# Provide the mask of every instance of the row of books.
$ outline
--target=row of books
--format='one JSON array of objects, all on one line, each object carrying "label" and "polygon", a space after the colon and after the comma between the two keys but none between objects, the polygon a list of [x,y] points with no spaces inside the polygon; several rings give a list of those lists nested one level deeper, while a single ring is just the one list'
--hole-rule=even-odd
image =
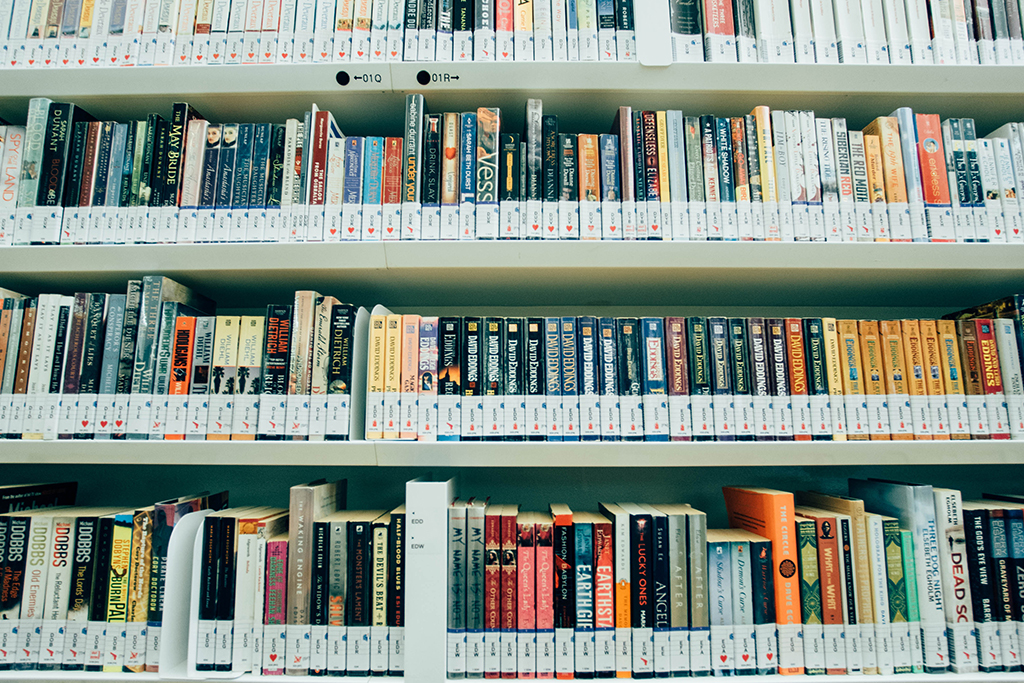
[{"label": "row of books", "polygon": [[1008,318],[974,318],[976,310],[965,312],[961,320],[838,320],[831,318],[644,317],[640,318],[554,317],[428,317],[389,314],[379,306],[370,317],[365,432],[366,439],[585,441],[739,441],[1024,439],[1024,382],[1021,375],[1020,308]]},{"label": "row of books", "polygon": [[92,5],[76,0],[8,0],[0,10],[0,54],[4,68],[70,68],[104,66],[148,66],[375,62],[558,61],[636,61],[633,0],[589,0],[579,3],[562,0],[532,0],[514,5],[488,0],[377,0],[368,3],[345,0],[290,0],[278,4],[261,0],[217,0],[208,3],[195,0],[134,0],[123,3],[101,0]]},{"label": "row of books", "polygon": [[195,670],[273,675],[402,675],[403,667],[405,509],[350,512],[344,508],[344,482],[320,482],[292,487],[289,510],[265,507],[233,508],[206,516],[202,528],[202,556],[198,558],[199,590],[192,596],[198,607]]},{"label": "row of books", "polygon": [[[0,34],[0,57],[5,68],[67,68],[101,66],[376,62],[559,61],[636,61],[633,2],[629,0],[588,0],[581,2],[530,0],[515,5],[487,0],[381,0],[359,3],[348,0],[289,0],[280,4],[254,0],[218,0],[206,3],[189,0],[134,0],[124,3],[102,0],[91,6],[76,0],[8,0],[0,11],[4,27]],[[1015,0],[838,0],[814,4],[792,0],[706,0],[694,3],[671,0],[665,5],[645,9],[667,19],[671,31],[643,36],[644,40],[664,38],[675,62],[938,64],[1024,64],[1021,12]]]},{"label": "row of books", "polygon": [[168,544],[173,527],[188,513],[200,510],[216,510],[227,505],[228,493],[188,495],[138,509],[95,507],[66,507],[75,503],[75,484],[54,485],[54,498],[40,501],[39,509],[13,509],[0,516],[0,568],[3,572],[3,599],[0,623],[0,670],[45,670],[129,672],[158,672]]},{"label": "row of books", "polygon": [[731,529],[708,529],[705,513],[687,505],[600,504],[600,512],[574,512],[565,504],[551,504],[548,513],[519,511],[519,505],[491,503],[489,499],[455,500],[448,514],[447,677],[576,678],[778,674],[866,674],[1020,671],[1019,649],[1024,605],[1018,598],[1024,554],[1024,496],[986,494],[986,500],[963,502],[960,491],[892,481],[850,479],[848,496],[805,491],[794,493],[762,488],[726,487],[723,491]]},{"label": "row of books", "polygon": [[296,293],[293,304],[267,306],[267,316],[215,315],[215,303],[171,279],[150,275],[139,281],[129,281],[126,294],[78,293],[73,296],[47,293],[31,299],[5,295],[0,322],[0,432],[14,439],[110,439],[225,440],[282,439],[347,440],[350,436],[354,338],[358,309],[307,289]]},{"label": "row of books", "polygon": [[849,130],[845,118],[816,118],[813,111],[771,111],[763,105],[740,117],[686,116],[679,110],[637,111],[621,106],[609,134],[560,133],[558,116],[544,114],[541,100],[528,100],[523,134],[506,131],[499,108],[481,107],[474,112],[427,114],[422,95],[408,95],[403,137],[344,136],[330,112],[316,108],[283,124],[212,124],[185,103],[175,104],[169,121],[156,114],[135,123],[97,122],[78,106],[37,98],[30,102],[26,126],[2,126],[5,191],[0,197],[0,244],[163,243],[270,241],[486,240],[493,239],[1024,242],[1024,215],[1018,198],[1024,191],[1024,124],[1010,122],[985,137],[978,137],[973,119],[946,119],[902,108],[875,120],[862,131]]}]

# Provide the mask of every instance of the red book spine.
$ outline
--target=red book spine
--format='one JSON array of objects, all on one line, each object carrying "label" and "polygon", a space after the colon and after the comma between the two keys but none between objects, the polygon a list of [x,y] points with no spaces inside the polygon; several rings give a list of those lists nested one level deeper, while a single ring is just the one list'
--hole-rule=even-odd
[{"label": "red book spine", "polygon": [[610,631],[615,628],[615,614],[614,610],[615,596],[615,587],[613,563],[613,542],[614,537],[612,524],[608,522],[597,522],[593,523],[595,561],[594,568],[595,598],[595,629],[599,631],[605,630]]},{"label": "red book spine", "polygon": [[[488,508],[485,518],[485,613],[484,617],[485,639],[485,655],[488,660],[493,656],[493,661],[500,661],[500,650],[498,643],[500,629],[501,579],[501,518],[499,505],[496,514]],[[500,674],[497,670],[487,670],[484,678],[498,678]]]},{"label": "red book spine", "polygon": [[939,115],[916,114],[917,148],[919,158],[925,202],[934,205],[949,205],[951,202],[940,120]]},{"label": "red book spine", "polygon": [[512,509],[512,514],[503,514],[501,518],[501,577],[500,622],[504,647],[511,647],[511,651],[503,649],[501,678],[515,678],[516,674],[505,671],[506,657],[511,657],[513,662],[517,656],[514,637],[504,638],[505,634],[515,634],[517,630],[517,530],[515,506],[506,506],[506,512]]},{"label": "red book spine", "polygon": [[991,438],[1004,440],[1010,438],[1006,403],[1003,388],[998,350],[995,338],[993,321],[989,319],[978,319],[973,321],[976,329],[982,369],[981,375],[985,393],[988,413]]},{"label": "red book spine", "polygon": [[[553,559],[553,527],[549,519],[536,525],[535,536],[535,567],[536,581],[535,585],[536,599],[536,628],[540,644],[540,633],[553,634],[554,624],[553,590],[554,586]],[[538,673],[538,678],[553,678],[553,674],[548,672],[544,674]]]},{"label": "red book spine", "polygon": [[402,178],[402,138],[388,137],[385,142],[383,189],[383,204],[401,204]]},{"label": "red book spine", "polygon": [[[189,381],[191,374],[191,366],[196,317],[188,316],[181,316],[176,319],[174,337],[170,380],[168,395],[173,396],[182,396],[189,394]],[[165,433],[165,440],[184,440],[184,433]],[[175,422],[175,424],[185,424],[182,422]]]},{"label": "red book spine", "polygon": [[[839,571],[839,564],[842,560],[839,551],[839,545],[835,518],[825,517],[816,517],[815,521],[818,545],[819,581],[822,605],[822,622],[824,626],[836,625],[843,626],[843,607],[841,603],[842,589]],[[846,672],[846,668],[836,669],[829,668],[827,674],[841,674]]]},{"label": "red book spine", "polygon": [[656,113],[652,111],[645,111],[640,114],[643,139],[643,152],[645,185],[647,193],[646,197],[638,197],[638,200],[648,200],[659,201],[661,196],[659,181],[659,163]]},{"label": "red book spine", "polygon": [[709,34],[727,36],[734,36],[735,34],[732,7],[732,3],[725,0],[705,0],[704,7],[706,15],[705,28],[705,32]]},{"label": "red book spine", "polygon": [[[535,525],[531,522],[518,524],[517,574],[518,590],[517,598],[518,608],[518,629],[521,638],[533,638],[536,625],[536,568]],[[535,656],[526,666],[519,669],[519,678],[536,678],[534,667],[536,661]]]},{"label": "red book spine", "polygon": [[325,111],[317,111],[315,115],[313,133],[311,140],[312,144],[312,154],[310,158],[310,186],[309,205],[324,205],[325,201],[329,128],[328,122],[329,112]]}]

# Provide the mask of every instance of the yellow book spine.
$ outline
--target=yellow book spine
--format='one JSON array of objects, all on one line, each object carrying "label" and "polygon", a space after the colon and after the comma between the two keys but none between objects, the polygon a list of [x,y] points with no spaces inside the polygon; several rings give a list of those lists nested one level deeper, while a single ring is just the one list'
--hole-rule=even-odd
[{"label": "yellow book spine", "polygon": [[671,201],[670,190],[668,155],[668,143],[667,120],[666,111],[656,111],[656,124],[658,155],[658,166],[660,201],[666,203]]},{"label": "yellow book spine", "polygon": [[931,418],[927,400],[927,390],[925,376],[923,341],[921,334],[920,323],[916,320],[903,320],[900,325],[903,336],[904,358],[904,366],[906,370],[906,382],[911,402],[911,410],[914,422],[914,434],[916,440],[932,440],[931,431]]},{"label": "yellow book spine", "polygon": [[[211,376],[209,386],[209,396],[234,395],[237,378],[238,352],[241,320],[239,316],[217,316],[215,326]],[[206,440],[229,440],[231,436],[230,411],[225,411],[228,418],[225,429],[216,429],[219,433],[208,433]],[[224,416],[217,415],[218,406],[212,406],[210,418],[214,420]],[[210,404],[214,403],[215,399],[210,398]]]},{"label": "yellow book spine", "polygon": [[859,344],[859,338],[856,320],[838,320],[837,325],[840,347],[840,362],[843,379],[843,386],[846,397],[848,440],[868,440],[869,436],[866,420],[866,405],[863,398],[864,392],[863,374]]},{"label": "yellow book spine", "polygon": [[861,354],[864,371],[864,382],[868,412],[870,440],[890,440],[884,366],[882,362],[877,320],[862,320],[858,325],[861,348]]},{"label": "yellow book spine", "polygon": [[383,438],[383,397],[385,381],[385,350],[387,319],[387,315],[372,315],[370,322],[367,379],[367,413],[365,427],[365,439],[378,439]]},{"label": "yellow book spine", "polygon": [[417,384],[419,369],[419,344],[420,316],[416,315],[403,315],[402,321],[401,388],[401,439],[416,439],[418,428],[417,395]]},{"label": "yellow book spine", "polygon": [[400,411],[402,336],[402,315],[388,315],[386,321],[386,329],[383,365],[384,389],[384,418],[382,434],[384,439],[396,439],[400,437],[401,420]]},{"label": "yellow book spine", "polygon": [[909,402],[909,391],[906,378],[905,356],[900,321],[879,321],[879,330],[882,342],[882,358],[886,373],[886,386],[888,397],[891,430],[893,440],[913,440],[913,425]]},{"label": "yellow book spine", "polygon": [[533,0],[516,0],[515,19],[515,32],[527,32],[529,40],[533,40]]},{"label": "yellow book spine", "polygon": [[580,134],[578,138],[579,156],[579,197],[581,201],[600,201],[599,174],[599,163],[598,136],[589,134]]},{"label": "yellow book spine", "polygon": [[[878,136],[864,134],[865,155],[867,170],[870,200],[872,204],[880,204],[884,207],[886,199],[883,164],[882,159],[881,144]],[[890,238],[886,235],[876,237],[874,241],[883,242],[888,242]]]},{"label": "yellow book spine", "polygon": [[939,341],[939,349],[943,383],[945,390],[951,440],[965,440],[970,439],[968,419],[966,409],[965,389],[962,380],[962,366],[959,351],[959,344],[954,320],[937,320],[936,324]]},{"label": "yellow book spine", "polygon": [[882,164],[884,172],[883,176],[887,200],[890,203],[908,203],[908,198],[905,180],[905,174],[897,120],[893,117],[879,117],[864,129],[864,133],[878,136],[881,147]]},{"label": "yellow book spine", "polygon": [[[133,515],[117,515],[113,525],[106,614],[106,623],[111,624],[123,624],[127,622],[129,594],[131,582],[133,522]],[[120,661],[108,661],[104,662],[103,671],[109,673],[121,673],[124,664]],[[120,652],[125,650],[121,647]]]},{"label": "yellow book spine", "polygon": [[833,428],[833,441],[847,441],[847,425],[845,417],[844,391],[840,355],[840,347],[836,318],[823,318],[826,364],[829,381],[829,392],[832,404]]},{"label": "yellow book spine", "polygon": [[942,379],[941,356],[937,328],[935,320],[921,320],[920,325],[923,353],[923,361],[925,386],[929,399],[932,422],[932,440],[949,440],[948,417]]},{"label": "yellow book spine", "polygon": [[762,185],[762,196],[764,202],[777,202],[777,189],[770,117],[770,109],[766,106],[756,106],[752,112],[755,119],[761,181]]}]

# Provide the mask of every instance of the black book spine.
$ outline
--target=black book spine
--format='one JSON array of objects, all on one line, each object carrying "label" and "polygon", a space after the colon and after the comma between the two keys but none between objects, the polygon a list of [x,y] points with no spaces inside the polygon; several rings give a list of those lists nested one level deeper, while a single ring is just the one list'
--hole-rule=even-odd
[{"label": "black book spine", "polygon": [[357,521],[349,522],[348,535],[348,558],[349,562],[347,606],[347,626],[369,626],[371,618],[370,599],[371,584],[370,569],[370,551],[371,535],[369,522]]},{"label": "black book spine", "polygon": [[1009,547],[1009,574],[1013,604],[1013,611],[1014,621],[1019,624],[1024,623],[1024,511],[1018,508],[1008,508],[1003,511],[1006,524],[1006,534]]},{"label": "black book spine", "polygon": [[[463,363],[464,375],[462,384],[463,396],[468,397],[479,397],[484,395],[483,358],[483,320],[478,317],[465,317],[463,321]],[[475,409],[475,401],[463,401],[463,412],[464,418],[470,410]],[[480,440],[479,434],[471,436],[463,436],[461,440]]]},{"label": "black book spine", "polygon": [[[225,517],[220,520],[220,527],[217,557],[216,619],[221,622],[234,622],[235,592],[237,519],[232,517]],[[232,646],[230,630],[217,628],[217,650],[225,648],[230,650]],[[231,671],[231,665],[219,663],[215,665],[215,671]]]},{"label": "black book spine", "polygon": [[[751,385],[749,351],[746,323],[745,318],[730,318],[728,322],[729,326],[729,338],[733,387],[734,396],[745,397],[751,395]],[[744,426],[744,416],[737,404],[735,418],[738,431],[742,429],[750,429],[752,425]],[[743,441],[754,441],[754,434],[750,434],[737,434],[736,440]],[[740,397],[739,401],[745,401],[749,407],[749,399]],[[748,418],[752,419],[753,415],[749,415]]]},{"label": "black book spine", "polygon": [[472,0],[454,0],[453,15],[453,31],[472,31],[474,27],[473,20],[473,4]]},{"label": "black book spine", "polygon": [[[825,395],[829,394],[822,321],[818,318],[806,318],[803,323],[808,374],[808,391],[810,395]],[[812,440],[831,440],[831,435],[813,435]]]},{"label": "black book spine", "polygon": [[[501,397],[505,395],[503,368],[505,358],[504,319],[489,316],[483,319],[483,395],[490,397]],[[485,440],[492,441],[502,441],[502,435],[488,433]],[[485,406],[485,420],[492,423],[492,415]],[[500,413],[500,407],[495,408]],[[504,415],[498,415],[502,420]],[[487,432],[494,431],[488,428]]]},{"label": "black book spine", "polygon": [[267,181],[267,191],[265,207],[280,207],[283,187],[285,142],[286,133],[285,124],[275,124],[273,128],[270,147],[269,166]]},{"label": "black book spine", "polygon": [[553,115],[544,115],[542,119],[542,167],[543,201],[557,201],[559,192],[559,164],[558,117]]},{"label": "black book spine", "polygon": [[[221,526],[224,518],[216,517],[208,517],[204,520],[202,550],[202,561],[199,590],[199,621],[216,621],[218,614],[217,606],[219,583],[219,569],[221,550],[220,544],[222,539]],[[197,663],[196,670],[211,671],[215,670],[215,665],[207,663]],[[200,643],[199,647],[212,651],[214,646]],[[209,629],[209,636],[213,637],[212,629]]]},{"label": "black book spine", "polygon": [[81,121],[74,124],[67,166],[66,166],[63,197],[61,202],[64,207],[77,207],[81,189],[82,175],[86,142],[88,136],[89,122]]},{"label": "black book spine", "polygon": [[115,123],[108,121],[102,123],[99,135],[99,142],[97,150],[96,168],[93,185],[93,193],[91,205],[95,207],[105,206],[106,189],[108,181],[111,149]]},{"label": "black book spine", "polygon": [[[545,350],[544,318],[532,317],[527,319],[525,362],[525,396],[546,396],[546,389]],[[528,441],[545,441],[544,431],[534,418],[532,407],[525,418],[533,425],[529,430]],[[543,417],[543,408],[539,410]]]},{"label": "black book spine", "polygon": [[[330,360],[327,372],[327,394],[351,394],[352,366],[352,349],[355,317],[356,313],[354,307],[349,304],[334,304],[331,311],[329,346]],[[326,435],[325,440],[349,440],[349,435]]]},{"label": "black book spine", "polygon": [[[786,405],[790,403],[790,391],[784,319],[767,319],[766,324],[769,342],[768,346],[771,370],[770,377],[774,396],[783,400]],[[776,441],[793,441],[792,432],[784,435],[776,435]],[[778,423],[775,429],[779,429]]]},{"label": "black book spine", "polygon": [[182,173],[181,172],[182,158],[188,121],[196,116],[187,103],[174,103],[172,110],[172,117],[168,127],[164,164],[165,172],[163,179],[164,187],[162,195],[162,206],[178,206]]},{"label": "black book spine", "polygon": [[[5,572],[9,531],[9,523],[12,518],[6,517],[0,517],[0,611],[4,611],[6,599],[8,584],[4,582],[6,572]],[[0,670],[8,670],[10,667],[10,663],[0,663]]]},{"label": "black book spine", "polygon": [[[526,363],[526,320],[522,318],[506,318],[505,327],[503,375],[503,383],[506,397],[512,397],[521,406],[527,392],[524,387],[524,383]],[[525,417],[523,408],[516,406],[511,406],[517,409],[514,412],[516,422],[510,424],[506,421],[505,429],[506,433],[504,440],[509,441],[520,441],[524,439],[523,434],[508,434],[512,430],[521,431],[525,429],[524,421]],[[506,398],[506,415],[510,415],[508,411],[510,398]]]},{"label": "black book spine", "polygon": [[131,389],[134,367],[135,345],[138,330],[139,312],[141,297],[141,281],[131,279],[128,283],[125,313],[119,357],[116,389],[116,393],[121,394],[131,393]]},{"label": "black book spine", "polygon": [[575,628],[576,606],[575,588],[576,568],[572,565],[575,558],[575,536],[573,524],[555,524],[552,544],[553,548],[555,579],[555,587],[553,596],[554,616],[554,629],[560,628],[571,629]]},{"label": "black book spine", "polygon": [[[620,318],[616,320],[617,326],[618,366],[617,370],[619,385],[619,397],[637,397],[642,396],[638,318]],[[620,424],[622,439],[628,441],[643,441],[642,410],[638,410],[634,420],[628,420]],[[629,429],[634,422],[638,425],[636,430]]]},{"label": "black book spine", "polygon": [[163,206],[163,199],[165,190],[166,174],[166,157],[168,141],[169,122],[161,118],[157,120],[155,126],[150,178],[150,185],[149,206],[154,207]]},{"label": "black book spine", "polygon": [[248,206],[249,188],[252,172],[253,140],[255,125],[250,123],[238,125],[238,138],[234,174],[234,182],[231,194],[231,203],[233,209],[244,208]]},{"label": "black book spine", "polygon": [[73,134],[71,116],[74,105],[54,102],[50,103],[43,145],[42,159],[39,168],[39,181],[35,205],[51,207],[60,205],[63,198],[63,186],[65,182],[65,169],[70,138]]},{"label": "black book spine", "polygon": [[462,319],[458,317],[444,317],[439,320],[439,344],[440,364],[438,382],[438,394],[446,396],[461,395],[461,369],[462,345],[461,341]]},{"label": "black book spine", "polygon": [[[992,563],[995,613],[994,620],[1006,624],[1008,629],[1015,629],[1013,602],[1013,581],[1010,575],[1013,570],[1010,560],[1008,532],[1003,509],[990,509],[988,512],[991,543],[989,547],[990,557]],[[1009,666],[1004,666],[1004,670],[1011,671],[1020,671],[1020,664]]]},{"label": "black book spine", "polygon": [[[654,546],[653,541],[652,516],[647,514],[630,514],[630,540],[633,551],[631,555],[631,616],[632,628],[653,628],[651,608],[652,601],[651,588],[654,580],[653,559]],[[635,678],[649,678],[654,676],[651,672],[643,673],[633,672]],[[634,652],[634,657],[641,654]]]},{"label": "black book spine", "polygon": [[[262,386],[264,395],[286,395],[288,387],[289,355],[291,336],[292,305],[271,305],[267,309],[267,321],[262,373]],[[283,440],[283,435],[257,435],[257,440]]]},{"label": "black book spine", "polygon": [[134,170],[134,164],[137,130],[136,122],[129,122],[127,126],[125,150],[119,191],[118,206],[123,207],[127,207],[131,205],[131,194],[132,178]]},{"label": "black book spine", "polygon": [[217,180],[220,169],[220,155],[221,149],[220,144],[223,133],[223,126],[210,124],[208,128],[207,142],[204,149],[202,180],[201,179],[199,207],[210,208],[215,207],[217,199]]},{"label": "black book spine", "polygon": [[153,182],[156,169],[155,160],[158,154],[159,134],[159,129],[162,118],[155,114],[150,114],[147,119],[146,134],[146,141],[143,151],[141,168],[139,170],[140,179],[139,188],[139,205],[148,206],[152,200],[153,190]]},{"label": "black book spine", "polygon": [[[89,608],[89,622],[105,622],[109,588],[111,554],[114,525],[114,516],[99,518],[94,560],[92,598]],[[92,665],[86,664],[85,671],[102,671],[102,665]]]},{"label": "black book spine", "polygon": [[404,28],[406,32],[418,30],[419,24],[419,2],[416,0],[408,0],[405,5]]},{"label": "black book spine", "polygon": [[559,200],[578,201],[578,170],[577,147],[577,137],[573,134],[559,134],[559,196]]},{"label": "black book spine", "polygon": [[441,193],[441,156],[442,150],[441,121],[442,117],[438,114],[424,114],[424,140],[421,196],[423,205],[439,205]]},{"label": "black book spine", "polygon": [[[630,31],[634,30],[633,7],[633,3],[628,0],[615,0],[615,8],[616,30]],[[697,0],[690,0],[695,2]]]},{"label": "black book spine", "polygon": [[[329,617],[329,585],[330,563],[329,551],[330,523],[320,520],[316,520],[313,529],[312,586],[310,594],[310,601],[309,622],[311,626],[327,626]],[[326,669],[311,667],[308,671],[309,676],[323,676],[327,673]]]},{"label": "black book spine", "polygon": [[632,112],[633,158],[633,174],[635,198],[638,201],[645,201],[647,197],[644,151],[644,143],[642,112]]},{"label": "black book spine", "polygon": [[65,350],[67,341],[67,329],[70,321],[72,306],[61,306],[59,311],[55,337],[55,343],[52,357],[51,374],[47,390],[51,394],[60,394],[62,385]]},{"label": "black book spine", "polygon": [[[991,623],[998,621],[995,608],[994,570],[991,553],[991,537],[988,511],[983,509],[963,509],[968,573],[971,585],[973,615],[975,624]],[[987,663],[984,652],[979,652],[979,668],[986,672],[1003,671],[1002,662]]]},{"label": "black book spine", "polygon": [[[78,517],[76,521],[72,562],[71,584],[68,607],[68,619],[71,623],[74,614],[81,614],[83,618],[78,620],[87,620],[93,597],[93,586],[99,535],[99,520],[95,517]],[[83,670],[84,664],[62,664],[62,670]],[[66,638],[72,637],[70,632],[72,627],[66,629]]]},{"label": "black book spine", "polygon": [[[689,362],[690,396],[712,396],[711,371],[711,361],[707,320],[702,317],[688,317],[687,322],[687,341]],[[694,433],[694,441],[712,441],[714,437],[706,434],[700,435]],[[699,416],[694,412],[694,422],[695,428]]]},{"label": "black book spine", "polygon": [[519,201],[521,187],[520,182],[521,169],[520,148],[520,136],[516,134],[501,134],[501,140],[499,164],[499,201]]},{"label": "black book spine", "polygon": [[[710,354],[709,360],[712,394],[728,404],[732,402],[732,378],[729,347],[727,318],[709,317],[707,321],[707,335]],[[735,441],[735,435],[725,433],[729,429],[727,424],[717,424],[717,419],[715,426],[719,431],[715,438],[720,441]]]},{"label": "black book spine", "polygon": [[229,208],[231,204],[235,178],[235,166],[238,142],[238,124],[223,125],[222,132],[222,138],[218,163],[216,199],[215,204],[217,208]]},{"label": "black book spine", "polygon": [[[85,333],[80,376],[79,394],[97,394],[102,365],[102,357],[107,295],[95,293],[88,296]],[[75,438],[86,439],[92,439],[92,434],[75,434]]]},{"label": "black book spine", "polygon": [[[666,515],[652,516],[653,536],[652,556],[653,560],[653,628],[668,633],[671,628],[669,588],[670,584],[669,536],[668,519]],[[672,676],[670,671],[655,673],[657,677],[666,678]]]},{"label": "black book spine", "polygon": [[[405,534],[406,516],[404,512],[392,512],[391,517],[391,524],[388,537],[389,550],[388,563],[388,585],[387,590],[388,612],[387,622],[389,627],[404,627],[404,618]],[[391,670],[393,676],[397,671]]]},{"label": "black book spine", "polygon": [[266,203],[268,171],[272,130],[272,124],[258,124],[254,126],[251,176],[249,181],[247,205],[251,208],[264,207]]}]

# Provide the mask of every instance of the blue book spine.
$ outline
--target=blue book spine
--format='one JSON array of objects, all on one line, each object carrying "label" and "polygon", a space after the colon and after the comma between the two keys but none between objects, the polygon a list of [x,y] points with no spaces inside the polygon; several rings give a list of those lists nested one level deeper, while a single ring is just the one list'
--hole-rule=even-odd
[{"label": "blue book spine", "polygon": [[618,356],[616,326],[614,318],[601,318],[599,322],[600,372],[598,373],[599,391],[601,395],[600,403],[602,419],[601,426],[601,437],[603,441],[621,441],[619,405],[618,372],[617,360]]},{"label": "blue book spine", "polygon": [[642,387],[644,398],[643,406],[644,410],[645,441],[669,441],[667,393],[664,346],[664,326],[662,318],[647,317],[640,320],[643,345],[643,365],[641,371]]},{"label": "blue book spine", "polygon": [[600,382],[600,347],[598,343],[598,319],[585,316],[577,320],[579,360],[578,371],[580,387],[580,425],[581,441],[599,441],[601,437]]},{"label": "blue book spine", "polygon": [[563,421],[564,425],[563,434],[563,441],[578,441],[580,437],[579,432],[579,411],[578,350],[576,342],[576,318],[569,316],[561,317],[560,328],[560,340],[562,387],[561,386]]},{"label": "blue book spine", "polygon": [[599,30],[615,30],[615,13],[614,0],[598,0],[597,4],[598,16],[598,26]]},{"label": "blue book spine", "polygon": [[234,177],[237,147],[238,124],[225,124],[222,128],[221,149],[220,154],[215,207],[219,209],[226,209],[231,207],[231,196],[234,183]]},{"label": "blue book spine", "polygon": [[573,527],[575,534],[575,550],[576,587],[575,595],[576,601],[575,635],[576,645],[576,655],[575,662],[577,678],[594,678],[595,661],[594,644],[594,567],[593,524],[574,522]]},{"label": "blue book spine", "polygon": [[570,30],[578,30],[578,26],[577,5],[576,0],[568,0],[566,9],[567,17],[567,28]]},{"label": "blue book spine", "polygon": [[473,112],[462,113],[461,122],[460,145],[460,202],[475,203],[476,187],[476,139],[477,117]]},{"label": "blue book spine", "polygon": [[345,175],[343,189],[343,204],[361,204],[364,141],[363,137],[347,137],[345,143]]},{"label": "blue book spine", "polygon": [[[560,318],[545,318],[545,367],[546,389],[549,421],[548,426],[548,441],[561,441],[562,415],[562,396],[560,324]],[[557,422],[551,420],[552,416],[556,418]]]},{"label": "blue book spine", "polygon": [[730,123],[730,118],[716,118],[715,123],[715,142],[718,161],[720,197],[721,202],[735,202],[735,193],[733,175],[733,156]]},{"label": "blue book spine", "polygon": [[254,126],[251,178],[249,188],[248,205],[249,209],[266,207],[266,188],[270,148],[271,124],[258,124]]},{"label": "blue book spine", "polygon": [[254,124],[240,124],[238,132],[238,138],[236,155],[234,187],[232,193],[232,209],[246,208],[249,196],[249,187],[252,175],[254,143]]},{"label": "blue book spine", "polygon": [[111,145],[107,187],[104,205],[108,207],[115,207],[119,205],[122,175],[125,158],[125,150],[128,124],[115,124]]},{"label": "blue book spine", "polygon": [[618,135],[608,134],[602,134],[599,138],[601,197],[602,201],[621,201],[620,180],[619,146]]},{"label": "blue book spine", "polygon": [[366,137],[364,145],[364,158],[363,189],[362,204],[367,205],[380,205],[382,201],[383,167],[384,153],[384,141],[382,137]]}]

